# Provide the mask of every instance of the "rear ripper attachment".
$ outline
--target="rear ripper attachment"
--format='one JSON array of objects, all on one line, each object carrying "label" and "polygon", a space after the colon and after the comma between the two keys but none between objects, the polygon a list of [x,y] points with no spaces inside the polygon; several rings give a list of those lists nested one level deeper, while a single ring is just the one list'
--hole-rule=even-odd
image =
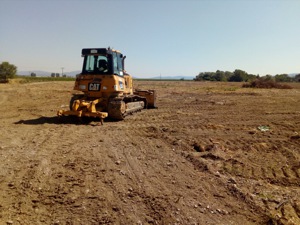
[{"label": "rear ripper attachment", "polygon": [[102,124],[104,119],[108,117],[117,120],[123,120],[128,115],[146,108],[156,108],[156,90],[138,90],[133,91],[133,78],[124,70],[124,64],[125,56],[119,51],[108,48],[89,48],[87,49],[82,49],[82,55],[84,58],[82,72],[76,76],[74,90],[83,92],[84,93],[72,96],[70,103],[70,110],[59,110],[57,113],[58,116],[67,116],[88,117],[99,118]]},{"label": "rear ripper attachment", "polygon": [[101,124],[103,124],[103,120],[107,117],[108,117],[108,113],[106,112],[97,111],[96,106],[101,100],[102,99],[96,99],[92,101],[88,101],[83,99],[79,99],[72,101],[73,99],[72,97],[70,104],[70,110],[66,111],[64,110],[60,110],[56,113],[59,117],[64,116],[76,116],[80,118],[81,117],[88,117],[99,118],[101,122]]}]

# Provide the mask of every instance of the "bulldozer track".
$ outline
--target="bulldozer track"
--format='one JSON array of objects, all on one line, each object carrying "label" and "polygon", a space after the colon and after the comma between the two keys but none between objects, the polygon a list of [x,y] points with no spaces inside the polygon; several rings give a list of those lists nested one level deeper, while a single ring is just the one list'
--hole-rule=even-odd
[{"label": "bulldozer track", "polygon": [[109,117],[118,120],[122,120],[126,116],[125,113],[125,102],[121,100],[113,100],[115,101],[110,101],[108,107],[108,111]]},{"label": "bulldozer track", "polygon": [[141,96],[137,96],[133,95],[135,96],[129,96],[122,98],[116,98],[109,101],[108,108],[108,114],[110,118],[117,120],[122,120],[127,116],[134,113],[142,110],[142,109],[147,106],[140,106],[139,102],[145,102],[142,104],[146,105],[146,98],[140,97]]}]

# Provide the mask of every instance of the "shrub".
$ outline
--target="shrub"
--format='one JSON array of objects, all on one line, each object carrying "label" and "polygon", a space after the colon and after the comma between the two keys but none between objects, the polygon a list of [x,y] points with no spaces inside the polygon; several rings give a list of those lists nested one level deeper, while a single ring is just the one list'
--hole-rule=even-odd
[{"label": "shrub", "polygon": [[247,88],[269,88],[286,89],[292,89],[292,87],[288,85],[284,84],[282,84],[278,83],[273,80],[265,79],[257,79],[249,83],[243,84],[242,87]]},{"label": "shrub", "polygon": [[2,62],[0,65],[0,79],[2,80],[6,80],[10,78],[14,78],[16,74],[17,70],[17,67],[14,65],[7,62]]}]

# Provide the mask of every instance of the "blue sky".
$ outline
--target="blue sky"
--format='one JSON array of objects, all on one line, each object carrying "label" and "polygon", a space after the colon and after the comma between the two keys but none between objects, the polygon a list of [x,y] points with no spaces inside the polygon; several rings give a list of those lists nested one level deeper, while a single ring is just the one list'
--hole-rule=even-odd
[{"label": "blue sky", "polygon": [[0,0],[0,62],[7,61],[17,66],[19,71],[42,70],[52,72],[60,72],[63,66],[65,72],[80,70],[82,64],[81,49],[92,47],[112,47],[119,50],[126,55],[126,70],[136,77],[171,76],[195,76],[201,72],[221,70],[230,71],[241,69],[249,73],[263,75],[269,74],[273,75],[284,73],[300,73],[300,0],[139,0],[84,0]]}]

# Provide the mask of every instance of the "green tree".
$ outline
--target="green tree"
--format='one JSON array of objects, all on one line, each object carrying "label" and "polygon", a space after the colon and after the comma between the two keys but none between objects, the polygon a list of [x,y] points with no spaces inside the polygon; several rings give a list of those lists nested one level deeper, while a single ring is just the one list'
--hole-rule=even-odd
[{"label": "green tree", "polygon": [[223,71],[217,70],[214,76],[216,81],[227,81],[225,74],[225,72]]},{"label": "green tree", "polygon": [[248,76],[246,75],[248,75],[245,71],[237,69],[233,72],[233,74],[229,79],[229,81],[234,82],[239,82],[246,81],[248,80]]},{"label": "green tree", "polygon": [[11,64],[10,64],[7,62],[2,62],[0,65],[0,79],[5,79],[14,78],[17,72],[17,67],[15,65]]},{"label": "green tree", "polygon": [[236,82],[251,81],[255,80],[259,78],[259,75],[248,74],[248,73],[242,70],[238,69],[237,68],[234,72],[226,71],[222,71],[218,70],[215,72],[201,72],[193,79],[196,81],[223,81]]},{"label": "green tree", "polygon": [[194,80],[199,81],[227,81],[226,72],[218,70],[215,72],[202,72],[198,74]]},{"label": "green tree", "polygon": [[266,81],[274,81],[274,77],[271,75],[268,74],[260,78],[263,80]]},{"label": "green tree", "polygon": [[213,81],[215,80],[214,75],[216,73],[212,72],[200,72],[196,77],[194,80],[199,81]]},{"label": "green tree", "polygon": [[276,75],[275,76],[275,81],[278,82],[288,82],[292,81],[292,78],[287,75],[289,74],[278,74]]},{"label": "green tree", "polygon": [[230,77],[232,77],[233,73],[229,71],[225,71],[225,76],[227,81],[229,81]]},{"label": "green tree", "polygon": [[255,80],[259,78],[259,75],[249,74],[247,76],[247,81],[250,82]]}]

